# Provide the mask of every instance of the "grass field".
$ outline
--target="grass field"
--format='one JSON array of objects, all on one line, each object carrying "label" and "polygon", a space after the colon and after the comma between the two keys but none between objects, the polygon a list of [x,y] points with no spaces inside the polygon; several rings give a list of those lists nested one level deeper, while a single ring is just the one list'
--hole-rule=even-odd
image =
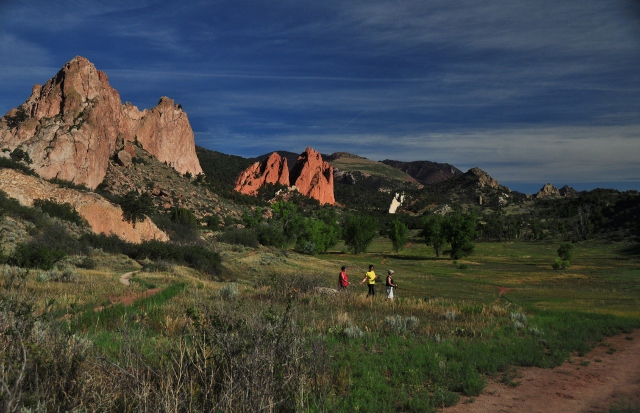
[{"label": "grass field", "polygon": [[[553,270],[551,265],[556,257],[557,242],[478,243],[474,254],[466,259],[457,261],[458,264],[466,264],[467,268],[462,270],[446,256],[436,257],[432,248],[428,247],[417,238],[411,239],[411,245],[398,254],[393,253],[390,240],[377,238],[366,255],[357,256],[342,253],[343,245],[338,245],[335,252],[317,257],[325,263],[318,263],[320,273],[327,271],[327,267],[333,267],[329,280],[333,281],[341,265],[347,265],[352,279],[359,282],[364,276],[368,264],[373,264],[383,281],[387,269],[393,269],[395,280],[399,283],[398,296],[417,298],[442,298],[479,303],[490,303],[498,298],[499,286],[510,289],[504,296],[511,302],[522,306],[543,309],[594,312],[625,316],[640,317],[640,262],[639,256],[630,254],[626,245],[605,243],[596,241],[584,242],[576,245],[574,258],[570,267],[564,270]],[[363,285],[359,287],[362,291],[366,291]]]},{"label": "grass field", "polygon": [[376,176],[380,176],[386,178],[395,179],[410,182],[415,182],[415,180],[405,173],[392,167],[379,162],[360,158],[350,158],[344,157],[330,162],[331,165],[343,171],[356,171]]},{"label": "grass field", "polygon": [[[444,257],[439,258],[415,236],[401,253],[393,253],[389,240],[378,237],[364,255],[351,255],[340,244],[326,254],[311,256],[261,247],[257,249],[219,244],[215,247],[223,258],[224,272],[217,281],[185,267],[169,265],[165,272],[137,273],[130,288],[117,282],[119,275],[141,267],[126,257],[95,253],[96,269],[78,271],[77,283],[41,282],[35,273],[28,273],[19,286],[3,282],[0,337],[5,360],[18,360],[15,366],[8,364],[0,380],[15,380],[23,352],[31,369],[26,377],[20,406],[64,406],[65,410],[239,411],[270,409],[281,412],[380,411],[433,412],[438,407],[458,403],[460,395],[477,396],[484,388],[486,376],[500,377],[514,366],[552,367],[571,357],[571,353],[585,354],[605,336],[640,328],[640,256],[635,245],[594,241],[578,243],[569,269],[552,270],[558,242],[478,243],[474,255],[456,262]],[[352,284],[345,294],[318,293],[314,287],[335,287],[340,266],[345,264]],[[373,300],[366,298],[366,286],[359,285],[369,264],[373,264],[382,281]],[[393,269],[399,286],[394,303],[384,300],[384,278],[387,269]],[[43,392],[43,382],[62,387],[57,393]],[[130,307],[121,305],[118,299],[133,295],[137,298]],[[145,288],[163,288],[156,297],[143,296]],[[17,330],[27,346],[13,339]]]}]

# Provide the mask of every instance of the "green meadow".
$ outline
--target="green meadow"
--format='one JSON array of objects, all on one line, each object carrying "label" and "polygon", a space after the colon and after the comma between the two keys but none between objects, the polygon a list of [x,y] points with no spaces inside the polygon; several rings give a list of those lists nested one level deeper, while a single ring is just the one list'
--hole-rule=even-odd
[{"label": "green meadow", "polygon": [[[24,354],[32,371],[22,378],[19,406],[30,409],[61,407],[69,411],[257,411],[262,409],[277,412],[435,412],[438,408],[471,401],[483,392],[488,376],[515,386],[513,369],[528,366],[551,368],[571,359],[573,354],[586,354],[606,336],[630,332],[640,326],[640,258],[636,245],[591,240],[576,244],[569,269],[552,270],[558,242],[476,243],[474,254],[461,261],[438,256],[414,234],[404,251],[393,253],[390,240],[378,237],[364,255],[345,254],[342,243],[323,255],[311,256],[283,250],[216,244],[225,268],[220,278],[212,278],[188,268],[165,263],[135,274],[131,287],[120,284],[117,277],[141,266],[125,257],[94,253],[97,269],[79,271],[74,283],[52,282],[34,272],[24,273],[9,284],[9,270],[4,274],[2,312],[14,330],[2,330],[5,355]],[[370,263],[381,278],[375,298],[366,298],[366,286],[359,284]],[[384,278],[390,268],[399,287],[394,302],[385,300]],[[346,292],[334,292],[340,266],[346,265],[351,284]],[[0,379],[17,382],[21,363],[6,367]],[[151,297],[144,293],[155,286],[163,291]],[[14,339],[17,330],[26,346],[20,347]],[[133,305],[124,305],[120,299],[133,296]],[[42,383],[49,383],[52,390],[43,391]]]}]

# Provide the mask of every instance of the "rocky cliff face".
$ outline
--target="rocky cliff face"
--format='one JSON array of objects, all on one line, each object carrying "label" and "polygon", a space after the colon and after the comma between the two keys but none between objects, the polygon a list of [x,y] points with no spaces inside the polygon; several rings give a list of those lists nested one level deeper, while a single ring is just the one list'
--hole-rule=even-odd
[{"label": "rocky cliff face", "polygon": [[264,161],[255,163],[241,173],[236,182],[235,190],[248,195],[256,195],[260,187],[266,183],[278,183],[295,186],[296,190],[306,196],[316,199],[322,204],[328,204],[335,205],[333,167],[323,161],[321,155],[313,149],[308,147],[305,152],[301,154],[290,174],[287,167],[287,159],[274,152]]},{"label": "rocky cliff face", "polygon": [[308,146],[305,151],[300,156],[296,164],[291,172],[290,181],[297,189],[302,194],[318,200],[322,204],[326,204],[335,205],[333,167],[323,160],[320,154]]},{"label": "rocky cliff face", "polygon": [[487,186],[493,188],[497,188],[500,186],[498,181],[493,178],[484,171],[477,167],[476,167],[467,171],[464,176],[471,178],[471,181],[476,183],[474,184],[481,188]]},{"label": "rocky cliff face", "polygon": [[40,175],[48,179],[57,178],[94,188],[104,179],[110,157],[123,148],[124,143],[136,141],[161,161],[165,161],[182,173],[200,174],[202,170],[195,153],[194,136],[185,113],[168,98],[163,98],[155,109],[140,112],[132,104],[122,105],[118,92],[109,85],[107,76],[84,57],[76,57],[68,63],[51,79],[43,86],[35,85],[30,96],[24,104],[8,112],[0,121],[0,147],[12,150],[18,148],[26,151],[33,162],[32,167]]},{"label": "rocky cliff face", "polygon": [[130,223],[123,220],[121,207],[112,204],[97,194],[58,187],[40,178],[26,175],[11,169],[0,169],[0,190],[4,191],[9,196],[18,200],[23,205],[32,206],[35,199],[54,199],[60,203],[69,203],[77,210],[79,214],[87,220],[92,230],[97,233],[114,234],[127,241],[137,243],[147,240],[155,239],[161,241],[168,241],[168,236],[147,218],[143,222],[137,223],[135,227]]},{"label": "rocky cliff face", "polygon": [[559,197],[560,193],[558,189],[551,184],[547,182],[534,197],[538,198]]},{"label": "rocky cliff face", "polygon": [[257,195],[259,188],[268,183],[273,184],[280,184],[289,186],[289,172],[287,159],[274,152],[266,159],[261,162],[256,162],[241,173],[236,182],[235,190],[244,194],[251,195]]},{"label": "rocky cliff face", "polygon": [[569,185],[564,186],[558,190],[560,195],[564,197],[575,197],[579,195],[579,192],[573,188],[568,186]]}]

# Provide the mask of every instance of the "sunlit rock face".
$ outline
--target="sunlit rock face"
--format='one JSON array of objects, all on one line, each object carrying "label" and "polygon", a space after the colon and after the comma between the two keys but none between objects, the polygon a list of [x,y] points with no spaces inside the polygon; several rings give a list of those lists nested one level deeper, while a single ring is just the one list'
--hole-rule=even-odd
[{"label": "sunlit rock face", "polygon": [[256,162],[240,174],[236,181],[235,190],[244,194],[251,195],[257,195],[259,189],[266,184],[280,184],[289,186],[289,173],[287,159],[274,152],[268,158],[261,162]]},{"label": "sunlit rock face", "polygon": [[323,160],[320,154],[308,146],[305,151],[300,155],[296,164],[291,172],[290,181],[297,189],[302,194],[318,200],[322,204],[326,204],[335,205],[334,190],[334,178],[333,167]]},{"label": "sunlit rock face", "polygon": [[65,65],[58,73],[43,86],[35,85],[30,96],[25,103],[7,113],[0,121],[0,147],[12,150],[17,148],[26,151],[33,162],[31,166],[39,175],[47,179],[58,178],[95,188],[101,183],[105,175],[110,158],[127,142],[135,142],[162,161],[167,163],[183,174],[187,172],[196,175],[202,172],[195,150],[194,136],[186,114],[168,98],[162,98],[155,108],[141,112],[130,104],[123,105],[117,91],[109,85],[107,76],[84,57],[76,57]]},{"label": "sunlit rock face", "polygon": [[236,181],[235,190],[248,195],[256,195],[261,187],[268,183],[278,183],[289,186],[304,195],[318,200],[322,204],[335,205],[334,190],[334,178],[333,167],[323,160],[319,153],[309,147],[298,157],[297,161],[289,174],[286,159],[275,152],[270,155],[268,159],[255,163],[241,173]]},{"label": "sunlit rock face", "polygon": [[8,196],[17,200],[21,205],[32,206],[35,199],[54,199],[59,203],[70,203],[83,218],[87,220],[91,228],[95,233],[114,234],[126,241],[137,243],[148,240],[168,241],[167,235],[162,231],[148,218],[141,222],[137,222],[135,226],[123,220],[121,207],[112,204],[98,194],[66,188],[60,188],[40,178],[24,174],[12,169],[0,169],[0,190],[4,191]]}]

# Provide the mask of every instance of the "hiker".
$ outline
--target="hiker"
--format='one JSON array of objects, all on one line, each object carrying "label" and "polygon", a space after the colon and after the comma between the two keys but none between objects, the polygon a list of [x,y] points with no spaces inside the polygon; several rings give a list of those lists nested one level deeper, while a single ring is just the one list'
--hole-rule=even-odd
[{"label": "hiker", "polygon": [[393,301],[394,295],[394,288],[397,288],[397,284],[394,283],[392,276],[395,272],[392,270],[388,270],[388,274],[386,278],[386,283],[387,299],[391,301]]},{"label": "hiker", "polygon": [[375,294],[375,282],[378,277],[377,276],[374,271],[374,267],[373,265],[369,265],[369,271],[365,273],[365,278],[359,283],[362,284],[366,281],[368,281],[368,292],[367,297],[371,296],[372,297],[372,299]]},{"label": "hiker", "polygon": [[348,285],[351,283],[348,281],[348,277],[346,273],[346,266],[343,265],[341,268],[341,271],[339,275],[339,288],[343,290],[346,290]]}]

